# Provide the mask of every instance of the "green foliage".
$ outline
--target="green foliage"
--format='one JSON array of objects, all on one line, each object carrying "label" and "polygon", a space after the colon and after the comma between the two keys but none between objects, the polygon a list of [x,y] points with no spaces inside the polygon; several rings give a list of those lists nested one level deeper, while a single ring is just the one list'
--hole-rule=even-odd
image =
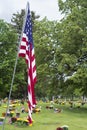
[{"label": "green foliage", "polygon": [[15,34],[15,30],[12,30],[12,29],[11,25],[10,25],[2,20],[0,20],[0,80],[1,78],[0,83],[0,89],[1,87],[0,93],[1,91],[0,95],[6,95],[6,94],[8,91],[9,86],[11,82],[11,78],[13,69],[13,65],[15,62],[16,46],[17,39],[17,35]]},{"label": "green foliage", "polygon": [[[11,21],[14,25],[14,27],[17,31],[18,34],[21,34],[22,29],[23,25],[24,20],[25,22],[25,16],[26,18],[25,14],[26,16],[25,11],[23,8],[20,13],[18,12],[15,14],[13,14]],[[31,11],[31,15],[32,23],[33,25],[36,18],[37,20],[40,16],[35,14],[35,12]]]},{"label": "green foliage", "polygon": [[[87,10],[86,6],[87,4],[86,0],[72,0],[68,0],[62,1],[64,0],[58,0],[59,8],[62,14],[65,14],[64,18],[59,22],[55,21],[49,21],[46,17],[40,21],[38,20],[39,16],[34,14],[36,13],[32,11],[31,12],[33,27],[33,36],[35,49],[35,53],[37,70],[37,80],[38,80],[35,88],[36,96],[39,97],[43,97],[47,96],[51,98],[54,95],[63,95],[67,96],[67,94],[71,95],[86,96],[87,94],[87,74],[86,76],[87,70],[86,71],[87,63],[87,20],[86,13],[87,15]],[[17,35],[17,32],[20,37],[21,30],[23,23],[23,19],[25,14],[25,10],[21,10],[21,13],[17,12],[17,14],[13,14],[12,21],[16,30],[16,34],[15,35],[15,30],[13,29],[11,24],[8,24],[1,20],[0,21],[0,72],[2,76],[0,78],[0,89],[2,92],[3,90],[2,95],[7,95],[4,92],[5,88],[7,91],[5,92],[8,92],[10,85],[12,75],[16,56],[17,50]],[[27,89],[27,67],[24,60],[21,57],[18,61],[15,77],[13,91],[13,97],[20,97],[24,95],[26,95],[23,97],[26,97]],[[3,88],[2,90],[2,86],[4,86]]]},{"label": "green foliage", "polygon": [[[87,1],[85,0],[84,1],[80,0],[68,0],[70,1],[66,0],[65,1],[61,0],[58,0],[60,12],[65,14],[65,16],[61,21],[60,26],[59,41],[61,44],[61,57],[60,61],[59,68],[62,73],[64,73],[65,77],[67,80],[64,84],[65,88],[67,86],[66,94],[69,90],[69,92],[72,92],[72,90],[74,95],[74,91],[79,87],[79,88],[78,92],[80,89],[81,94],[86,95],[86,85],[87,83],[85,79],[86,79],[86,67],[83,66],[85,65],[86,66],[87,62],[86,58],[87,46],[87,28],[86,30],[87,24],[87,19],[85,16],[87,11],[86,4],[87,6]],[[83,69],[83,67],[84,68],[84,72]],[[67,78],[68,76],[69,78],[69,79]],[[79,73],[80,72],[82,73]]]}]

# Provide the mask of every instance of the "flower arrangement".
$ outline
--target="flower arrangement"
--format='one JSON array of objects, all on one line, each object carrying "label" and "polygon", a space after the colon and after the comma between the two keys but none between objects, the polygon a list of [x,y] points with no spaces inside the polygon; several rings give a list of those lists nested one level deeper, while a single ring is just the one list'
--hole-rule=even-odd
[{"label": "flower arrangement", "polygon": [[0,122],[4,120],[5,118],[4,117],[0,117]]},{"label": "flower arrangement", "polygon": [[61,104],[62,105],[63,105],[67,104],[63,101]]},{"label": "flower arrangement", "polygon": [[2,114],[2,117],[5,117],[6,113],[4,111]]},{"label": "flower arrangement", "polygon": [[16,117],[12,117],[11,120],[10,124],[11,123],[15,123],[17,120],[17,118]]},{"label": "flower arrangement", "polygon": [[21,125],[28,125],[29,123],[27,119],[19,118],[18,117],[16,123],[20,124]]},{"label": "flower arrangement", "polygon": [[46,109],[53,109],[53,106],[46,106]]},{"label": "flower arrangement", "polygon": [[[11,116],[13,116],[15,112],[13,111],[9,111],[11,112],[7,112],[7,116],[13,117]],[[5,117],[6,115],[6,113],[4,111],[2,114],[2,117]]]},{"label": "flower arrangement", "polygon": [[20,117],[20,113],[18,111],[16,114],[17,119],[18,118]]},{"label": "flower arrangement", "polygon": [[5,118],[4,117],[0,117],[0,125],[2,125]]},{"label": "flower arrangement", "polygon": [[41,109],[40,108],[36,108],[32,110],[34,111],[32,112],[37,113],[41,111]]},{"label": "flower arrangement", "polygon": [[62,130],[68,130],[68,127],[70,126],[65,125],[61,127],[64,129]]},{"label": "flower arrangement", "polygon": [[55,130],[65,130],[63,128],[59,127]]},{"label": "flower arrangement", "polygon": [[15,123],[20,126],[23,125],[28,125],[29,123],[27,119],[19,118],[15,117],[11,117],[10,121],[8,122],[11,124]]},{"label": "flower arrangement", "polygon": [[11,118],[13,116],[15,112],[14,111],[10,111],[9,115],[10,115]]}]

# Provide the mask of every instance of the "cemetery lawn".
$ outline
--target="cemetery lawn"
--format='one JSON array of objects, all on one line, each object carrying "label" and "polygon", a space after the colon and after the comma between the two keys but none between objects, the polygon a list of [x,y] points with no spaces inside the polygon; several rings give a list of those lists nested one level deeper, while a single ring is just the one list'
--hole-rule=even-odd
[{"label": "cemetery lawn", "polygon": [[[8,123],[9,117],[6,118],[5,127],[4,125],[4,130],[30,130],[28,129],[33,130],[56,130],[56,128],[60,127],[64,125],[65,125],[69,126],[68,130],[87,130],[87,104],[84,105],[79,108],[76,107],[72,109],[71,110],[69,104],[62,105],[56,104],[54,104],[55,109],[56,108],[60,108],[62,111],[60,113],[56,113],[55,114],[54,109],[46,109],[46,106],[49,106],[49,103],[47,103],[39,102],[38,105],[39,108],[41,105],[41,111],[37,113],[33,113],[32,116],[34,120],[34,121],[32,126],[27,126],[19,124],[19,125],[15,123],[14,124],[10,124]],[[4,103],[1,107],[0,105],[0,116],[2,116],[2,113],[5,112]],[[28,113],[21,113],[20,111],[21,115],[19,115],[23,118],[27,117]],[[2,130],[2,125],[0,125],[0,130]],[[18,109],[22,108],[20,107],[22,106],[18,106],[19,107]]]}]

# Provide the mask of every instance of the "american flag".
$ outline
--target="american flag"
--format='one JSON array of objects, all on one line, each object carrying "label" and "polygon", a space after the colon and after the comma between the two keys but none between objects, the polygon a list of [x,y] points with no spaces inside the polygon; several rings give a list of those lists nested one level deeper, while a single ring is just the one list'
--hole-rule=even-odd
[{"label": "american flag", "polygon": [[28,3],[27,13],[26,17],[25,24],[24,28],[21,42],[19,50],[19,57],[24,57],[26,61],[28,69],[27,68],[28,74],[28,112],[29,110],[28,119],[30,124],[32,124],[32,114],[31,116],[32,112],[32,108],[35,106],[36,102],[34,90],[34,87],[36,83],[36,69],[35,58],[34,47],[32,33],[32,25],[30,12],[29,5]]}]

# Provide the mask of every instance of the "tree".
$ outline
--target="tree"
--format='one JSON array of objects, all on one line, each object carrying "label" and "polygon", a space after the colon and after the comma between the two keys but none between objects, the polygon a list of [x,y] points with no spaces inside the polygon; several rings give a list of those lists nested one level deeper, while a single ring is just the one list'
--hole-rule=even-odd
[{"label": "tree", "polygon": [[16,47],[17,37],[14,30],[13,31],[11,25],[7,23],[2,20],[0,20],[0,94],[1,96],[5,96],[6,94],[7,93],[8,93],[11,82],[12,73],[13,69],[13,65],[15,62],[15,57],[16,49],[17,49]]},{"label": "tree", "polygon": [[[81,83],[80,86],[80,90],[84,90],[83,91],[84,94],[86,90],[86,79],[85,81],[86,75],[86,67],[84,73],[85,77],[82,76],[82,73],[80,73],[82,80],[80,80],[78,76],[79,71],[80,69],[83,73],[82,69],[82,65],[83,67],[85,63],[86,65],[87,63],[86,57],[87,51],[87,18],[85,17],[87,9],[86,7],[87,3],[86,0],[82,1],[83,0],[70,0],[68,1],[58,0],[59,4],[59,8],[61,12],[65,14],[65,19],[64,17],[61,21],[60,27],[61,25],[59,36],[59,40],[61,43],[61,57],[60,66],[61,70],[65,75],[66,76],[71,76],[71,81],[72,79],[72,74],[74,78],[73,77],[73,88],[77,88],[78,88],[79,84],[79,82]],[[75,78],[78,79],[78,85],[76,85],[78,87],[74,87],[75,86]],[[73,73],[76,72],[76,73],[74,76]],[[74,90],[76,89],[72,89]]]},{"label": "tree", "polygon": [[[25,18],[25,10],[23,9],[22,8],[21,12],[17,12],[16,14],[13,14],[11,21],[14,25],[14,26],[16,29],[18,34],[21,34],[24,20]],[[34,23],[34,20],[39,18],[40,16],[39,15],[35,15],[35,12],[31,11],[31,17],[33,26],[32,24],[33,27]]]},{"label": "tree", "polygon": [[[0,20],[0,93],[1,97],[5,97],[9,95],[11,85],[13,74],[14,69],[17,56],[18,50],[18,37],[16,31],[17,30],[14,30],[12,25],[7,23],[2,20]],[[18,59],[17,65],[16,68],[14,78],[15,76],[14,80],[11,96],[11,98],[18,98],[22,97],[21,98],[25,96],[26,98],[27,88],[27,81],[26,77],[27,73],[25,70],[27,70],[25,65],[25,61],[22,59]]]},{"label": "tree", "polygon": [[61,86],[63,79],[63,74],[60,70],[59,67],[61,56],[61,43],[59,41],[59,36],[60,24],[55,21],[50,21],[45,18],[43,20],[39,21],[35,21],[35,30],[33,34],[34,34],[34,41],[35,45],[36,59],[37,69],[38,83],[36,87],[36,92],[37,92],[39,96],[44,96],[46,95],[52,98],[53,95],[57,95],[61,93]]}]

